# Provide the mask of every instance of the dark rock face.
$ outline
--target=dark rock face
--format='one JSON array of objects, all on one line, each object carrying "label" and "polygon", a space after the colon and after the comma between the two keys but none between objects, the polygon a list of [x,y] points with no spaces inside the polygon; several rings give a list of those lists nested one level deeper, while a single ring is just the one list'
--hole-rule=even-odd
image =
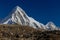
[{"label": "dark rock face", "polygon": [[51,31],[47,31],[37,30],[27,26],[15,25],[0,25],[0,40],[60,40],[60,31],[58,30]]}]

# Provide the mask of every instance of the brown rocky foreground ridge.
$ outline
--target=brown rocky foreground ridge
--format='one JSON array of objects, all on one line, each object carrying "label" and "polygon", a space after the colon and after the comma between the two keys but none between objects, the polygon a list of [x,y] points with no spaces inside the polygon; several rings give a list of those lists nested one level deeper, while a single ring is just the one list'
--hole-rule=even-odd
[{"label": "brown rocky foreground ridge", "polygon": [[0,40],[60,40],[60,31],[59,30],[47,31],[41,30],[43,29],[38,30],[31,27],[18,25],[0,25]]}]

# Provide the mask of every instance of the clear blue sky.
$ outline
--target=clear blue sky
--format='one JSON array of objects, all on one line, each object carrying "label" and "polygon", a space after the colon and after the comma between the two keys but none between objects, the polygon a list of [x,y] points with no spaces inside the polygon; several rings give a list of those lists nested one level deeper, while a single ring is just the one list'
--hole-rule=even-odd
[{"label": "clear blue sky", "polygon": [[0,19],[4,19],[11,11],[14,7],[18,5],[19,6],[24,10],[25,10],[25,11],[28,15],[32,17],[38,21],[44,24],[45,24],[50,21],[54,22],[56,25],[60,26],[60,0],[0,0]]}]

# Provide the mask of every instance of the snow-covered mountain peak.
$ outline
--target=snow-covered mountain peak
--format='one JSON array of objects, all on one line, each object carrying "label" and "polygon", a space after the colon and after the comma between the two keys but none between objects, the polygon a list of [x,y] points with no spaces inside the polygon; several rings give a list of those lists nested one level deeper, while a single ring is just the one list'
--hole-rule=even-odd
[{"label": "snow-covered mountain peak", "polygon": [[51,21],[46,24],[54,25],[55,24]]},{"label": "snow-covered mountain peak", "polygon": [[47,27],[50,29],[55,30],[57,28],[55,24],[53,22],[49,22],[46,24],[46,28]]},{"label": "snow-covered mountain peak", "polygon": [[37,21],[31,17],[29,17],[21,7],[17,6],[12,10],[11,15],[9,15],[9,17],[4,19],[2,23],[0,24],[15,24],[27,26],[27,25],[36,29],[45,29],[48,30],[46,29],[50,30],[54,29],[55,31],[56,27],[53,22],[49,22],[45,25]]},{"label": "snow-covered mountain peak", "polygon": [[56,26],[53,22],[49,22],[45,25],[51,25],[49,26],[53,25]]},{"label": "snow-covered mountain peak", "polygon": [[22,10],[21,7],[17,6],[13,9],[20,10]]},{"label": "snow-covered mountain peak", "polygon": [[21,7],[17,6],[13,8],[16,10],[19,9],[21,10]]},{"label": "snow-covered mountain peak", "polygon": [[20,8],[17,4],[16,8]]}]

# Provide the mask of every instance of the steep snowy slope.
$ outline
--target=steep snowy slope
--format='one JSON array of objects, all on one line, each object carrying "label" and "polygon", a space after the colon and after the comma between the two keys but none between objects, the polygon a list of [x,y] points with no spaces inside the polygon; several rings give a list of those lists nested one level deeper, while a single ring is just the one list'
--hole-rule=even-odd
[{"label": "steep snowy slope", "polygon": [[49,23],[46,25],[45,25],[41,23],[40,23],[31,17],[28,16],[23,10],[24,9],[22,9],[18,6],[17,6],[12,10],[11,15],[10,14],[8,18],[4,18],[6,19],[2,21],[2,24],[16,24],[23,25],[27,25],[34,28],[38,29],[42,28],[40,29],[45,29],[45,30],[49,29],[51,29],[49,30],[54,29],[55,31],[56,27],[53,23]]}]

